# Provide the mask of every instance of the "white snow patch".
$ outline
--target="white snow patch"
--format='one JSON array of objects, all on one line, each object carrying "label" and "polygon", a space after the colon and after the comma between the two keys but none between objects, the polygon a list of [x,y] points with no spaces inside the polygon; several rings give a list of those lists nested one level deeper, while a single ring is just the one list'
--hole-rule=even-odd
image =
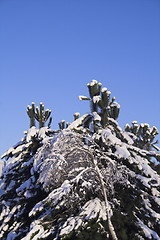
[{"label": "white snow patch", "polygon": [[70,233],[73,229],[78,229],[78,228],[82,223],[82,219],[79,218],[79,216],[75,216],[77,217],[72,217],[68,218],[66,222],[64,223],[60,232],[60,236],[66,235]]},{"label": "white snow patch", "polygon": [[94,121],[99,121],[97,122],[101,121],[101,117],[99,116],[97,112],[93,112]]},{"label": "white snow patch", "polygon": [[46,136],[46,132],[48,132],[48,127],[43,127],[39,129],[38,135],[38,139],[44,139]]},{"label": "white snow patch", "polygon": [[30,128],[27,133],[26,138],[27,143],[28,142],[32,140],[32,137],[37,136],[38,130],[38,128],[37,130],[35,126],[34,126]]},{"label": "white snow patch", "polygon": [[126,140],[127,140],[128,144],[132,145],[134,142],[128,134],[128,132],[124,132],[123,135]]},{"label": "white snow patch", "polygon": [[155,231],[154,231],[144,224],[141,220],[137,218],[138,220],[138,225],[140,226],[144,233],[147,238],[151,239],[155,238],[153,239],[159,240],[160,238]]},{"label": "white snow patch", "polygon": [[3,160],[0,160],[0,177],[2,173],[2,170],[5,164]]},{"label": "white snow patch", "polygon": [[118,102],[113,102],[111,105],[111,107],[115,107],[120,108],[120,104],[116,103]]},{"label": "white snow patch", "polygon": [[89,100],[91,99],[85,96],[80,95],[79,98],[80,101],[85,100]]},{"label": "white snow patch", "polygon": [[10,148],[0,157],[3,158],[11,153],[14,149],[13,147]]},{"label": "white snow patch", "polygon": [[[46,201],[50,201],[48,202],[52,201],[52,202],[55,206],[59,200],[65,195],[69,193],[72,186],[71,185],[69,181],[67,180],[65,180],[61,186],[61,187],[58,188],[52,191],[45,200]],[[34,208],[33,208],[29,214],[29,216],[35,215],[37,211],[41,211],[42,210],[43,202],[42,200],[41,202],[37,203]]]},{"label": "white snow patch", "polygon": [[78,215],[80,216],[73,217],[69,217],[66,222],[62,225],[60,233],[60,236],[66,235],[70,233],[73,229],[78,229],[82,224],[85,220],[90,220],[97,217],[98,213],[99,215],[99,219],[101,219],[106,220],[107,218],[106,214],[106,210],[105,203],[100,201],[98,198],[96,198],[94,199],[89,201],[83,206],[80,214]]},{"label": "white snow patch", "polygon": [[80,214],[81,218],[83,216],[85,216],[85,219],[88,220],[95,218],[99,212],[99,218],[103,218],[101,219],[106,220],[107,218],[106,214],[106,210],[105,203],[100,201],[98,198],[95,198],[95,199],[88,201],[82,208],[82,212]]},{"label": "white snow patch", "polygon": [[82,125],[83,121],[89,116],[89,114],[85,114],[70,124],[68,128],[66,129],[70,130],[74,129]]},{"label": "white snow patch", "polygon": [[103,129],[101,134],[102,140],[104,143],[108,143],[107,142],[113,145],[121,145],[121,143],[120,139],[119,139],[115,136],[113,135],[110,129]]},{"label": "white snow patch", "polygon": [[31,144],[31,142],[26,143],[28,144],[23,144],[19,146],[14,149],[13,148],[12,154],[15,155],[21,152],[25,149],[29,147]]},{"label": "white snow patch", "polygon": [[101,92],[104,93],[102,92],[107,92],[107,88],[105,87],[103,88],[102,88]]},{"label": "white snow patch", "polygon": [[97,102],[101,101],[101,96],[99,94],[98,96],[94,96],[93,99],[93,103],[99,103]]},{"label": "white snow patch", "polygon": [[117,145],[115,146],[116,150],[115,154],[119,156],[118,157],[126,159],[129,159],[130,158],[130,154],[125,145],[123,143],[122,146]]},{"label": "white snow patch", "polygon": [[88,85],[93,86],[98,83],[96,79],[95,81],[94,79],[90,81],[92,82]]},{"label": "white snow patch", "polygon": [[41,236],[44,232],[44,230],[43,226],[37,224],[36,225],[37,221],[35,221],[35,225],[33,226],[31,227],[33,227],[31,231],[27,234],[28,235],[21,239],[24,240],[30,240],[32,236],[32,235],[36,233],[36,234],[32,239],[32,240],[36,240],[41,237]]}]

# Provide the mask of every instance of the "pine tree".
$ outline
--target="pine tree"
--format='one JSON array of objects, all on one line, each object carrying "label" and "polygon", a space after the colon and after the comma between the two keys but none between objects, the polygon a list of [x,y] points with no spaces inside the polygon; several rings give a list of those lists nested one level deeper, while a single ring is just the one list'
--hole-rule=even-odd
[{"label": "pine tree", "polygon": [[[160,160],[160,154],[151,148],[146,147],[146,140],[141,146],[140,138],[137,134],[139,125],[128,128],[124,131],[119,126],[117,120],[119,112],[119,105],[114,109],[115,98],[110,101],[110,93],[94,80],[88,86],[90,95],[91,109],[91,113],[87,113],[80,117],[79,114],[75,114],[74,121],[66,128],[62,126],[60,130],[54,131],[45,126],[38,129],[34,126],[29,129],[20,143],[7,151],[3,156],[8,159],[2,175],[4,182],[3,188],[6,190],[1,197],[0,214],[0,239],[20,239],[24,240],[31,239],[45,239],[92,240],[117,239],[126,240],[159,239],[160,219],[160,177],[157,164]],[[141,138],[146,136],[149,132],[148,138],[151,144],[155,144],[153,138],[158,134],[153,127],[141,130]],[[103,102],[103,108],[100,103]],[[88,98],[83,96],[82,99]],[[106,109],[108,112],[106,116]]]},{"label": "pine tree", "polygon": [[109,118],[114,118],[112,119],[117,120],[118,116],[119,116],[120,106],[116,101],[115,103],[115,97],[111,98],[113,99],[111,101],[110,98],[111,92],[107,90],[107,88],[106,87],[102,88],[102,84],[97,82],[96,80],[92,80],[91,83],[88,83],[87,86],[89,90],[89,92],[90,98],[83,96],[79,96],[79,100],[88,100],[90,101],[91,109],[92,116],[90,118],[90,122],[92,122],[94,131],[96,131],[96,126],[100,121],[101,126],[104,128],[106,127],[109,122]]}]

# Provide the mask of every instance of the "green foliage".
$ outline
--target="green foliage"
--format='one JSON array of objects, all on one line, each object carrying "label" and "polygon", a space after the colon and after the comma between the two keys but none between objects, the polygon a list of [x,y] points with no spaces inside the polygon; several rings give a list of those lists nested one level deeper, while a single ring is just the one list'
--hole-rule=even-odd
[{"label": "green foliage", "polygon": [[61,237],[61,239],[68,240],[105,240],[109,240],[109,234],[106,230],[107,229],[107,225],[105,221],[98,222],[97,219],[94,219],[87,222],[84,222],[84,226],[82,228],[82,226],[77,229],[72,231],[71,233],[66,236],[66,235]]},{"label": "green foliage", "polygon": [[146,150],[150,151],[152,147],[156,149],[158,151],[160,150],[155,144],[159,143],[157,142],[159,141],[154,141],[155,138],[158,133],[159,133],[157,128],[154,125],[151,129],[147,123],[138,125],[137,122],[138,121],[133,121],[131,126],[128,124],[126,124],[125,129],[126,132],[129,132],[134,134],[137,138],[136,137],[135,142],[136,146],[137,146],[142,149],[146,149]]},{"label": "green foliage", "polygon": [[[90,101],[91,107],[91,114],[84,114],[81,118],[79,113],[75,113],[73,123],[69,124],[62,120],[59,124],[60,130],[54,131],[47,128],[42,128],[49,119],[48,127],[50,127],[52,119],[50,110],[44,110],[44,106],[41,102],[39,107],[35,107],[34,103],[27,107],[27,113],[30,119],[30,128],[21,142],[12,148],[3,155],[7,159],[14,156],[13,160],[8,162],[7,170],[3,174],[5,194],[0,198],[0,212],[3,212],[0,223],[3,229],[8,225],[8,229],[3,233],[3,239],[8,239],[12,229],[19,234],[16,239],[22,239],[27,233],[31,232],[30,239],[42,239],[38,235],[40,230],[36,227],[33,232],[31,227],[40,225],[43,232],[44,239],[87,240],[94,239],[92,240],[115,239],[111,234],[108,220],[111,219],[117,238],[124,240],[153,239],[158,239],[159,227],[159,206],[158,202],[160,165],[155,162],[149,162],[148,158],[155,158],[160,161],[160,154],[156,152],[150,152],[151,147],[160,150],[155,144],[159,142],[154,140],[158,133],[157,127],[150,128],[148,124],[142,124],[138,125],[136,121],[132,121],[132,126],[126,123],[125,132],[120,128],[117,121],[119,114],[120,106],[115,101],[115,97],[110,98],[111,92],[106,88],[102,88],[102,84],[93,79],[87,86],[89,91],[89,98],[84,96],[79,96],[80,100],[85,100]],[[101,203],[110,203],[105,204],[108,218],[102,218],[99,211],[92,219],[92,213],[96,212],[97,202],[94,209],[84,211],[90,207],[85,207],[85,203],[97,197]],[[146,237],[141,226],[141,222],[148,228],[152,236]],[[62,235],[58,235],[65,226],[71,231],[64,231]],[[36,119],[39,123],[39,129],[36,129]],[[65,186],[60,185],[65,181],[69,182]],[[68,130],[61,132],[65,127]],[[49,136],[49,141],[45,138]],[[59,133],[56,137],[55,133]],[[155,230],[155,238],[153,234]]]},{"label": "green foliage", "polygon": [[36,108],[35,117],[36,119],[39,123],[39,128],[44,127],[45,123],[49,118],[49,125],[50,127],[52,119],[51,117],[50,120],[49,117],[50,117],[51,111],[52,110],[46,109],[44,112],[44,107],[43,103],[40,103],[40,110],[38,106]]},{"label": "green foliage", "polygon": [[[115,101],[115,97],[113,97],[110,101],[110,98],[111,92],[106,89],[108,88],[102,88],[102,84],[97,82],[96,80],[92,80],[91,83],[88,83],[87,86],[89,90],[89,92],[90,98],[89,98],[85,96],[79,96],[79,100],[89,100],[90,102],[91,110],[92,114],[95,113],[97,113],[101,118],[101,120],[99,121],[102,127],[105,128],[107,125],[109,120],[108,119],[108,118],[112,118],[115,120],[117,120],[119,115],[120,107],[120,105],[116,102]],[[95,124],[97,123],[92,123]]]},{"label": "green foliage", "polygon": [[47,120],[49,119],[48,126],[48,128],[50,128],[52,120],[52,117],[50,117],[51,113],[51,110],[47,109],[44,112],[44,107],[43,103],[40,103],[40,110],[38,106],[37,106],[35,110],[35,104],[36,103],[32,102],[32,106],[27,105],[27,113],[30,119],[30,129],[32,126],[36,126],[35,121],[36,119],[39,123],[39,128],[40,128],[44,127]]},{"label": "green foliage", "polygon": [[[66,120],[60,120],[62,121],[58,123],[60,131],[61,130],[68,128],[69,125],[71,125],[67,122],[64,121]],[[73,117],[74,115],[74,121],[75,121],[80,117],[80,113],[79,112],[75,112],[77,113],[74,113]]]},{"label": "green foliage", "polygon": [[80,113],[79,112],[75,112],[77,113],[74,113],[74,120],[76,120],[80,117]]},{"label": "green foliage", "polygon": [[32,102],[32,106],[29,106],[28,104],[27,109],[27,113],[30,119],[30,128],[33,126],[35,126],[35,104],[36,103]]},{"label": "green foliage", "polygon": [[62,130],[68,127],[69,124],[67,124],[69,123],[64,121],[66,120],[62,120],[60,121],[62,122],[58,123],[60,131],[61,130]]}]

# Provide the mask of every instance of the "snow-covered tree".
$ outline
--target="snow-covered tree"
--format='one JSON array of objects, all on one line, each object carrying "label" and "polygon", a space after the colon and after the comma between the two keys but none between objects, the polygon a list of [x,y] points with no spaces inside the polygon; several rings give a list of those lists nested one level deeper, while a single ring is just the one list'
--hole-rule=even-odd
[{"label": "snow-covered tree", "polygon": [[85,96],[79,96],[79,100],[89,100],[90,102],[92,116],[91,114],[89,118],[88,119],[87,124],[88,124],[92,121],[94,131],[96,130],[96,126],[99,122],[103,128],[105,128],[109,122],[109,117],[115,119],[116,121],[119,115],[120,107],[120,105],[116,102],[115,101],[115,97],[112,97],[111,101],[110,98],[111,93],[106,87],[102,88],[102,84],[97,82],[97,80],[92,80],[91,83],[88,83],[87,86],[89,90],[89,92],[90,98],[89,98]]},{"label": "snow-covered tree", "polygon": [[[133,120],[131,128],[129,124],[126,124],[125,129],[129,134],[130,132],[130,137],[134,140],[135,144],[135,145],[139,147],[147,150],[151,150],[152,147],[158,151],[160,150],[155,144],[159,143],[158,142],[158,140],[154,141],[155,138],[158,133],[159,133],[157,128],[154,125],[151,129],[149,126],[150,125],[146,123],[138,125],[137,122],[138,121],[134,121]],[[134,134],[132,137],[132,133]]]},{"label": "snow-covered tree", "polygon": [[50,128],[52,120],[52,117],[50,117],[51,113],[51,110],[47,109],[44,112],[44,106],[42,102],[40,104],[40,108],[37,106],[35,109],[35,104],[36,103],[32,102],[32,106],[27,105],[27,113],[30,119],[30,128],[34,126],[36,126],[35,120],[37,120],[39,123],[39,128],[44,127],[47,120],[49,119],[48,127]]},{"label": "snow-covered tree", "polygon": [[[53,239],[58,240],[62,239],[71,240],[105,240],[103,239],[135,240],[160,239],[160,176],[157,169],[153,168],[152,164],[154,158],[156,163],[160,161],[160,154],[156,151],[144,147],[140,147],[136,142],[137,137],[136,132],[121,129],[116,119],[111,114],[107,115],[107,124],[103,125],[101,109],[96,101],[92,102],[93,97],[97,96],[102,99],[102,92],[101,85],[93,81],[88,85],[90,92],[90,99],[94,112],[87,113],[80,117],[76,115],[75,120],[66,129],[54,131],[46,127],[42,127],[38,130],[34,125],[28,130],[21,142],[10,149],[3,155],[7,160],[2,176],[4,183],[2,188],[6,190],[1,197],[0,202],[0,240],[21,239],[25,240],[32,239]],[[99,94],[95,95],[90,88],[93,85]],[[108,112],[111,113],[110,107]]]}]

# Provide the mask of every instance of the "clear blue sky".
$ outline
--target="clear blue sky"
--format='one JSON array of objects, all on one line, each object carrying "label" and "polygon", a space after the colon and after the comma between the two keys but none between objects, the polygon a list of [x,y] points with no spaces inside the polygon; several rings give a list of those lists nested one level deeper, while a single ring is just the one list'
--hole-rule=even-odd
[{"label": "clear blue sky", "polygon": [[79,102],[78,95],[88,95],[86,84],[93,79],[95,79],[102,83],[104,87],[108,88],[121,106],[119,118],[119,124],[123,128],[126,123],[130,123],[136,119],[138,123],[147,122],[152,126],[155,125],[160,131],[160,0],[58,0],[0,0],[0,107],[1,111],[0,132],[0,154],[4,153],[7,149],[18,142],[23,136],[23,131],[29,129],[29,119],[26,113],[27,105],[33,101],[38,105],[42,101],[46,107],[52,110],[53,121],[52,128],[57,130],[59,121],[63,119],[69,121],[73,121],[73,114],[78,111],[82,114],[89,111],[89,104],[86,102]]}]

